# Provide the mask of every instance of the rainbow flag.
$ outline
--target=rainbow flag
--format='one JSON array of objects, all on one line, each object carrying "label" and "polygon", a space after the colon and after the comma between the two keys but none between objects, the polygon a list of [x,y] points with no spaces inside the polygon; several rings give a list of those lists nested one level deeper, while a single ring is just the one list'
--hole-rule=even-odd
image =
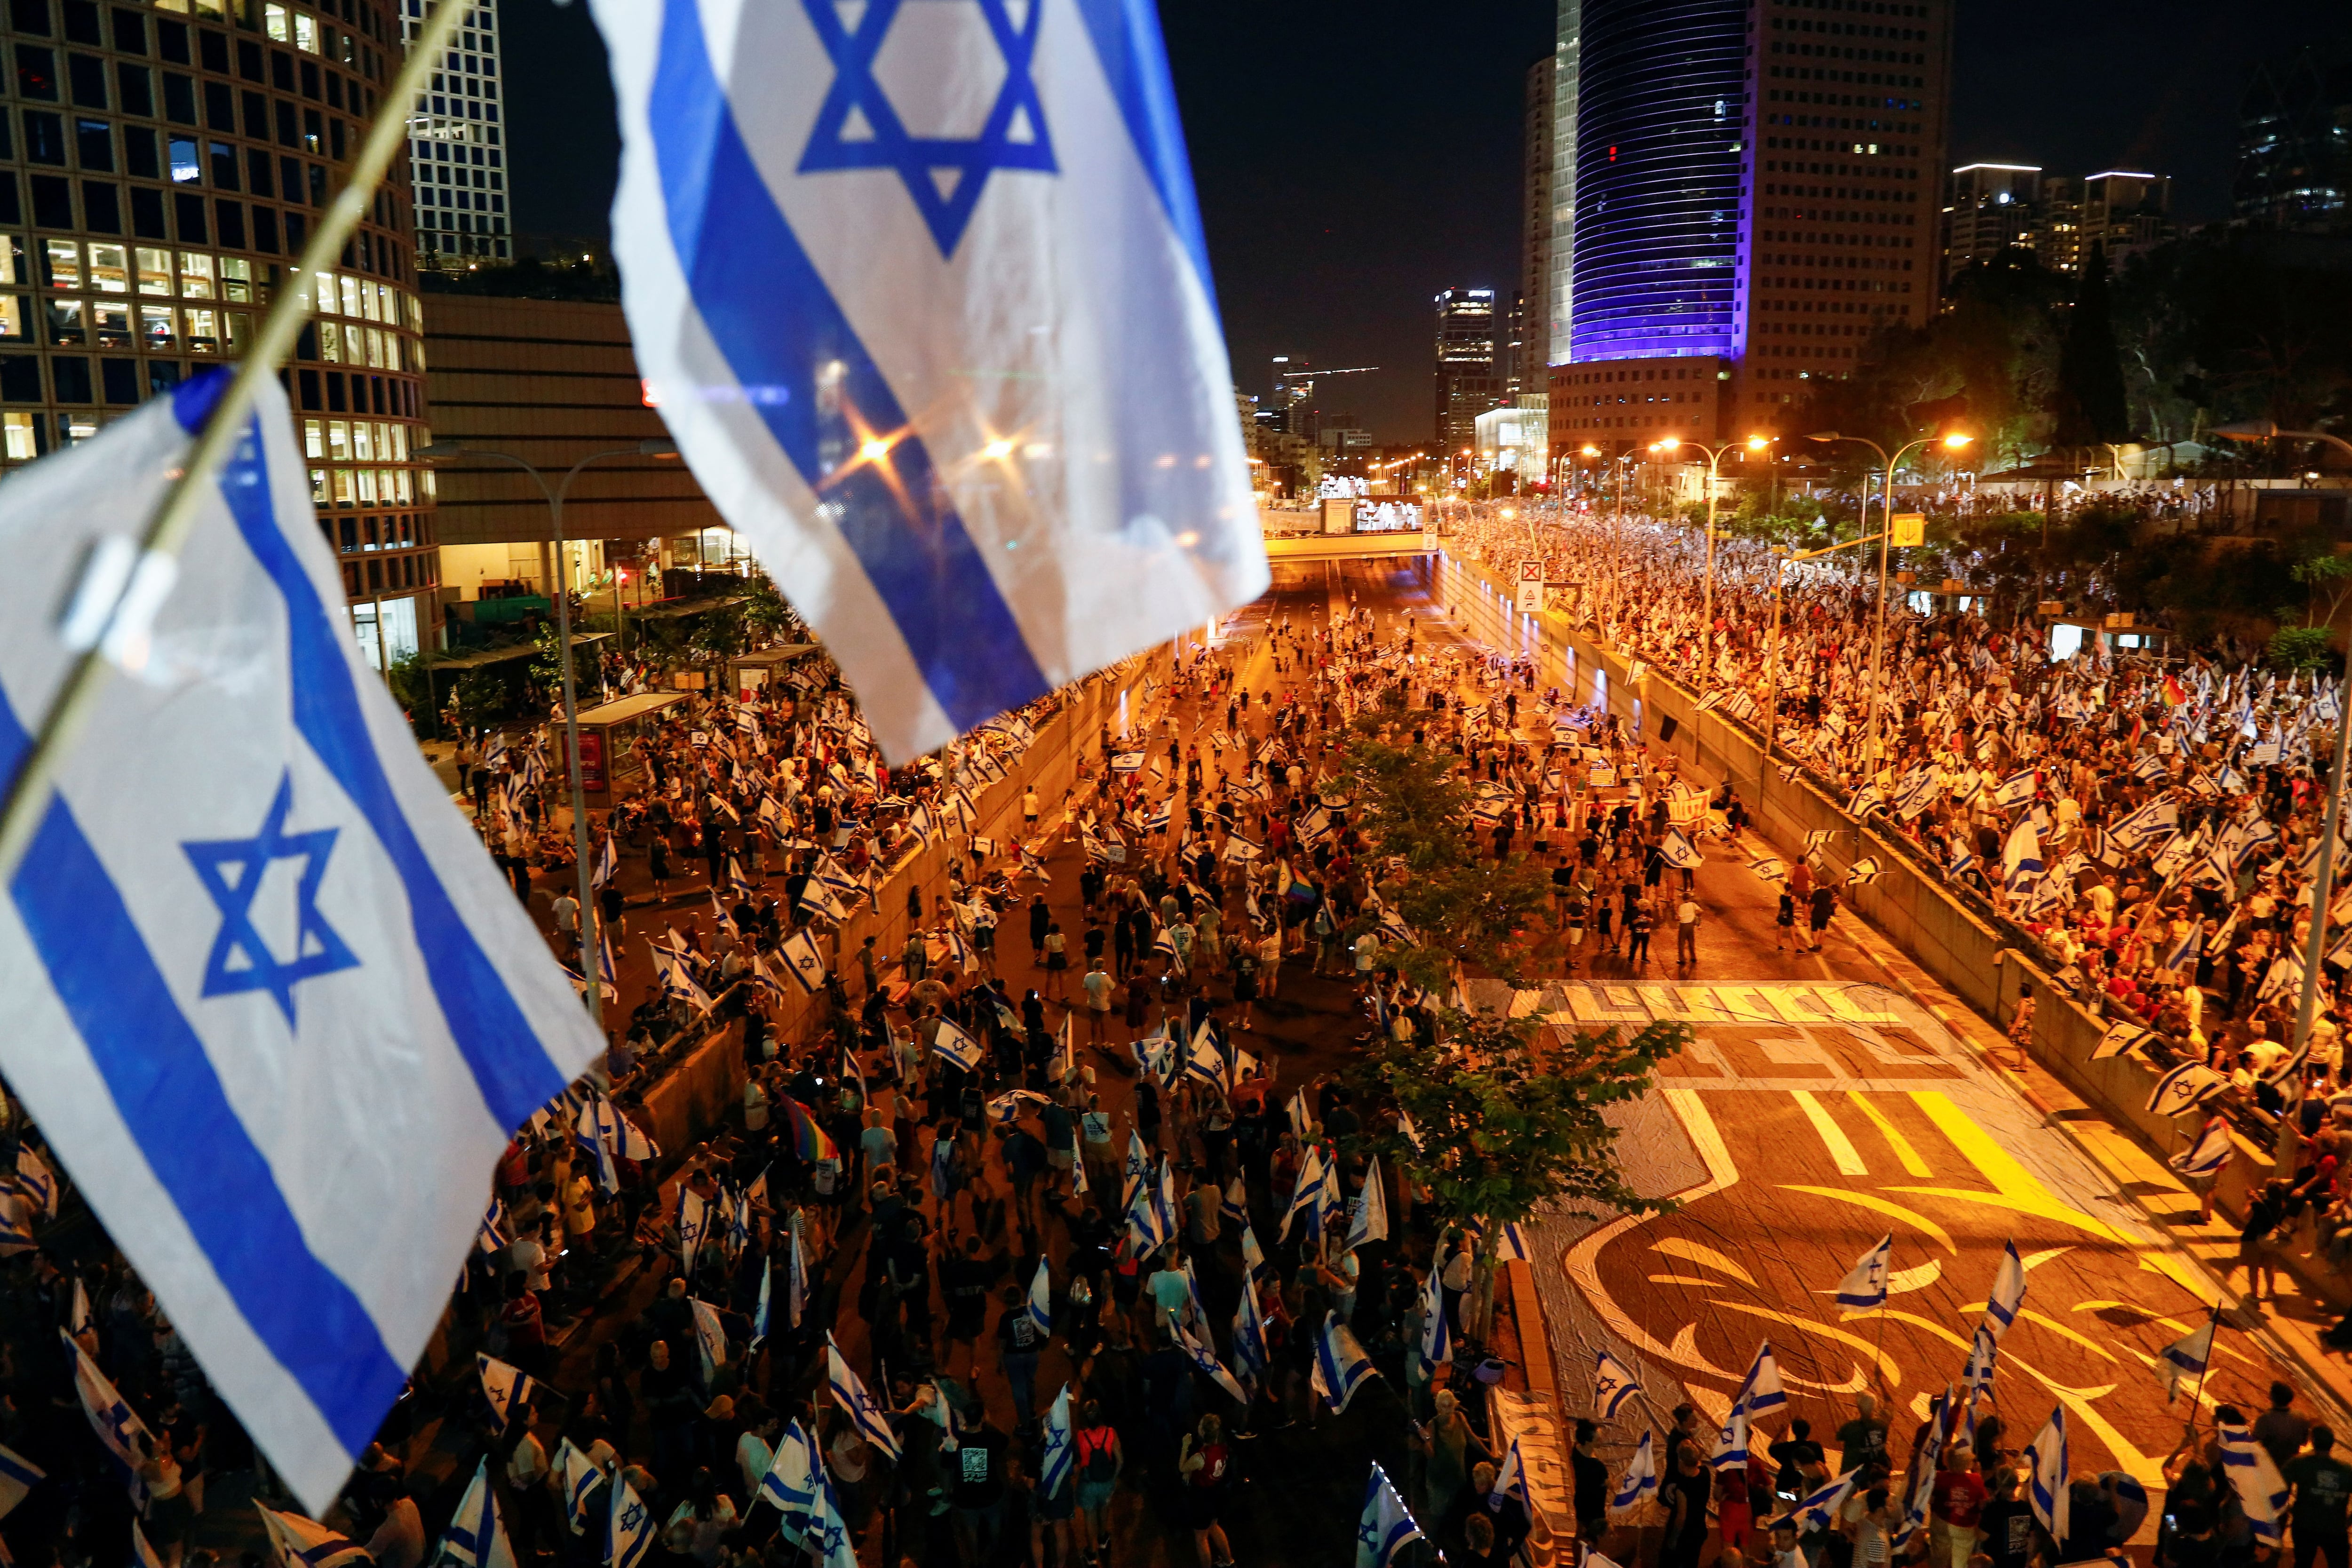
[{"label": "rainbow flag", "polygon": [[2175,677],[2168,674],[2164,677],[2162,683],[2163,700],[2168,706],[2174,707],[2184,705],[2190,700],[2185,686]]},{"label": "rainbow flag", "polygon": [[838,1147],[818,1124],[805,1107],[794,1098],[785,1096],[783,1101],[796,1154],[802,1161],[812,1163],[824,1160],[839,1161]]}]

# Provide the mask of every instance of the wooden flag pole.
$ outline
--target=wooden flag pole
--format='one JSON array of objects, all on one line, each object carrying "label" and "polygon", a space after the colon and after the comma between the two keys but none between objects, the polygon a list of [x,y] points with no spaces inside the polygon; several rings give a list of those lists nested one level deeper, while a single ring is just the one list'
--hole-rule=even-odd
[{"label": "wooden flag pole", "polygon": [[[472,0],[437,0],[394,82],[383,94],[345,184],[314,229],[292,275],[281,285],[257,337],[141,536],[138,564],[110,597],[105,622],[121,614],[132,586],[177,558],[224,462],[239,440],[262,379],[277,374],[311,312],[316,277],[338,265],[342,246],[364,216],[393,161],[407,141],[409,114],[436,62],[451,42]],[[78,654],[38,727],[0,807],[0,885],[13,884],[35,830],[46,813],[52,781],[92,714],[112,668],[100,638]]]}]

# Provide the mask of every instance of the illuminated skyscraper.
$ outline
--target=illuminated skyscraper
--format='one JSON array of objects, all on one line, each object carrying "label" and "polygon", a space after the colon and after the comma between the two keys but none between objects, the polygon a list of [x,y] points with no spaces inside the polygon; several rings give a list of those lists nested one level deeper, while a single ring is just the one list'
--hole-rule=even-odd
[{"label": "illuminated skyscraper", "polygon": [[[499,33],[496,0],[477,0],[411,120],[416,245],[427,266],[463,267],[477,258],[512,260],[513,255],[506,162]],[[423,26],[425,0],[400,0],[404,43]]]},{"label": "illuminated skyscraper", "polygon": [[1450,289],[1435,296],[1435,437],[1442,450],[1454,454],[1475,447],[1476,416],[1504,404],[1504,379],[1497,363],[1499,321],[1494,290]]},{"label": "illuminated skyscraper", "polygon": [[1646,443],[1666,434],[1708,440],[1772,426],[1779,406],[1801,400],[1810,379],[1847,375],[1871,335],[1888,322],[1923,323],[1936,308],[1952,0],[1561,0],[1562,32],[1574,21],[1574,82],[1555,96],[1575,98],[1573,211],[1554,238],[1555,279],[1567,250],[1568,360],[1549,372],[1553,445]]}]

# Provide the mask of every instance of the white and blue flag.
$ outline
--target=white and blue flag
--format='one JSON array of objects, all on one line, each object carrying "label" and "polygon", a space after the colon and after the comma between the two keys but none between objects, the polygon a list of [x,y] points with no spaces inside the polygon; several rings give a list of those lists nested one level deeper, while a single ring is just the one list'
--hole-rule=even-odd
[{"label": "white and blue flag", "polygon": [[614,219],[627,312],[646,385],[703,488],[841,665],[892,763],[929,752],[987,719],[1255,598],[1269,581],[1181,132],[1152,7],[1127,0],[958,0],[952,4],[597,0],[625,138]]},{"label": "white and blue flag", "polygon": [[1315,1332],[1310,1385],[1334,1414],[1343,1413],[1353,1395],[1365,1381],[1379,1374],[1350,1331],[1339,1321],[1336,1312],[1327,1312],[1325,1321]]},{"label": "white and blue flag", "polygon": [[2168,1163],[2182,1175],[2200,1179],[2215,1175],[2229,1163],[2233,1148],[2230,1127],[2225,1119],[2216,1116],[2209,1120],[2193,1144],[2181,1153],[2172,1156]]},{"label": "white and blue flag", "polygon": [[1390,1568],[1410,1543],[1425,1539],[1383,1470],[1376,1462],[1370,1476],[1360,1521],[1354,1568]]},{"label": "white and blue flag", "polygon": [[11,890],[16,917],[0,931],[0,988],[13,1002],[0,1064],[71,1175],[238,1417],[307,1506],[326,1508],[421,1355],[479,1228],[488,1176],[511,1131],[561,1093],[602,1048],[560,966],[436,778],[354,635],[341,570],[319,530],[285,395],[265,379],[245,438],[204,500],[177,567],[138,563],[134,541],[226,384],[213,374],[113,422],[100,436],[11,475],[0,495],[0,534],[25,604],[67,606],[61,621],[30,611],[0,624],[0,775],[15,772],[79,648],[98,645],[124,670],[103,689]]},{"label": "white and blue flag", "polygon": [[[271,1510],[257,1504],[274,1555],[282,1568],[373,1568],[373,1561],[364,1546],[309,1518]],[[616,1563],[615,1568],[635,1568],[635,1563]]]},{"label": "white and blue flag", "polygon": [[778,1508],[793,1542],[797,1544],[816,1508],[815,1446],[796,1419],[789,1424],[779,1438],[769,1468],[759,1484],[755,1500],[770,1501]]},{"label": "white and blue flag", "polygon": [[1073,1474],[1075,1455],[1074,1432],[1069,1389],[1066,1382],[1048,1412],[1044,1427],[1045,1450],[1040,1466],[1039,1491],[1047,1498],[1057,1497]]},{"label": "white and blue flag", "polygon": [[2182,1338],[2165,1346],[2157,1356],[2153,1368],[2166,1389],[2168,1405],[2174,1401],[2183,1382],[2190,1384],[2193,1392],[2201,1385],[2210,1361],[2218,1317],[2210,1314],[2204,1325]]},{"label": "white and blue flag", "polygon": [[2034,1517],[2053,1537],[2063,1543],[2070,1533],[2069,1458],[2063,1405],[2054,1407],[2052,1415],[2024,1451],[2030,1504]]},{"label": "white and blue flag", "polygon": [[1838,1304],[1849,1310],[1864,1310],[1884,1307],[1888,1294],[1888,1265],[1891,1255],[1892,1237],[1890,1233],[1859,1259],[1833,1293]]},{"label": "white and blue flag", "polygon": [[485,1398],[496,1425],[496,1432],[503,1436],[518,1407],[527,1406],[535,1384],[534,1380],[508,1363],[478,1352],[478,1369]]},{"label": "white and blue flag", "polygon": [[895,1463],[902,1457],[902,1446],[884,1409],[877,1405],[828,1333],[828,1380],[835,1403],[861,1435]]},{"label": "white and blue flag", "polygon": [[1041,1255],[1027,1294],[1026,1306],[1027,1315],[1042,1339],[1050,1336],[1052,1329],[1052,1291],[1049,1258]]},{"label": "white and blue flag", "polygon": [[46,1479],[46,1472],[6,1447],[0,1447],[0,1519],[11,1512],[37,1485]]},{"label": "white and blue flag", "polygon": [[1601,1421],[1612,1420],[1624,1403],[1641,1391],[1642,1386],[1633,1373],[1605,1350],[1596,1351],[1595,1390],[1595,1409]]},{"label": "white and blue flag", "polygon": [[1611,1497],[1610,1508],[1620,1510],[1631,1509],[1658,1490],[1659,1479],[1656,1470],[1653,1432],[1645,1430],[1629,1462],[1617,1489]]},{"label": "white and blue flag", "polygon": [[607,1518],[604,1559],[607,1568],[640,1568],[649,1555],[659,1528],[650,1510],[626,1479],[625,1473],[616,1468],[610,1482],[612,1494]]},{"label": "white and blue flag", "polygon": [[500,1514],[497,1496],[488,1481],[486,1458],[478,1463],[478,1469],[443,1537],[440,1557],[463,1568],[514,1568],[515,1560]]},{"label": "white and blue flag", "polygon": [[1982,1322],[1997,1342],[2013,1324],[2027,1290],[2026,1269],[2012,1240],[2007,1243],[1990,1290]]},{"label": "white and blue flag", "polygon": [[94,1433],[139,1511],[144,1513],[150,1494],[140,1470],[152,1447],[152,1435],[92,1360],[80,1347],[60,1331],[64,1351],[73,1361],[77,1393]]}]

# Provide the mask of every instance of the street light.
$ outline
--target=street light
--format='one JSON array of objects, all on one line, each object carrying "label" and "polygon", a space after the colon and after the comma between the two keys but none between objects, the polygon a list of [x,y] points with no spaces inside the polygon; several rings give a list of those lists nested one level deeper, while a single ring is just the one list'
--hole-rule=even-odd
[{"label": "street light", "polygon": [[[580,914],[580,963],[592,1024],[602,1031],[601,970],[597,961],[597,917],[593,897],[583,784],[581,773],[573,654],[570,629],[568,584],[554,583],[566,741]],[[532,478],[549,502],[556,572],[563,573],[566,545],[562,520],[563,502],[575,478],[589,466],[604,458],[625,456],[675,458],[679,454],[675,440],[656,437],[629,447],[595,452],[577,461],[552,490],[538,467],[509,454],[468,447],[455,439],[439,439],[416,449],[416,455],[429,460],[472,458],[505,462],[521,468]],[[615,587],[616,619],[620,614],[621,595]]]},{"label": "street light", "polygon": [[[1882,696],[1879,685],[1886,605],[1886,582],[1892,527],[1891,489],[1893,473],[1904,456],[1915,449],[1937,443],[1954,452],[1972,442],[1972,437],[1954,431],[1940,437],[1923,437],[1897,448],[1892,459],[1879,444],[1864,437],[1843,435],[1832,430],[1811,434],[1806,439],[1826,443],[1851,441],[1867,446],[1878,455],[1884,467],[1881,487],[1883,524],[1878,542],[1881,545],[1877,612],[1874,633],[1870,685],[1870,721],[1867,759],[1875,773]],[[1868,533],[1866,484],[1861,519],[1864,533]]]},{"label": "street light", "polygon": [[[1776,437],[1755,434],[1742,442],[1727,442],[1711,449],[1702,443],[1690,443],[1708,454],[1708,479],[1706,560],[1702,638],[1703,652],[1712,647],[1712,595],[1717,497],[1717,485],[1720,456],[1739,447],[1753,452],[1766,451]],[[1651,448],[1674,453],[1683,444],[1678,437],[1669,436]]]}]

